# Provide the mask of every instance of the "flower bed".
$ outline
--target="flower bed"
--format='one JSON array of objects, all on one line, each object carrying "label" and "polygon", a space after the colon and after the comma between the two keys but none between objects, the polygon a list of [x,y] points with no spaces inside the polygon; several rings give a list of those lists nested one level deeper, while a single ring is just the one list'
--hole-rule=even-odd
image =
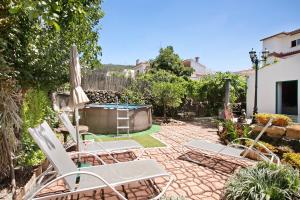
[{"label": "flower bed", "polygon": [[37,177],[46,170],[49,165],[49,163],[47,160],[33,170],[31,178],[21,187],[17,189],[16,196],[16,200],[23,200],[26,193],[30,191],[31,188],[34,188],[34,186],[36,182]]},{"label": "flower bed", "polygon": [[260,113],[255,115],[255,118],[258,123],[262,125],[266,125],[270,119],[271,118],[273,118],[272,125],[283,127],[285,127],[291,123],[293,121],[288,116],[279,114],[274,114]]},{"label": "flower bed", "polygon": [[283,155],[283,162],[287,163],[298,169],[300,169],[300,153],[286,153],[284,154]]}]

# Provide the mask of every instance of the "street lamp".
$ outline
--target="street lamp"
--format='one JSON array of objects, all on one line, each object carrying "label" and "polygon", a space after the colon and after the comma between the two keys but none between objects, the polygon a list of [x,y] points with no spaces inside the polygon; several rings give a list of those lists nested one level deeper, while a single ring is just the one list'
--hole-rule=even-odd
[{"label": "street lamp", "polygon": [[261,60],[259,60],[257,56],[256,51],[253,50],[253,47],[252,49],[249,53],[251,61],[253,64],[255,68],[255,87],[254,102],[253,115],[252,119],[252,123],[255,123],[255,114],[257,114],[257,88],[258,76],[258,72],[259,64],[261,61],[265,63],[269,55],[269,51],[265,48],[261,53]]}]

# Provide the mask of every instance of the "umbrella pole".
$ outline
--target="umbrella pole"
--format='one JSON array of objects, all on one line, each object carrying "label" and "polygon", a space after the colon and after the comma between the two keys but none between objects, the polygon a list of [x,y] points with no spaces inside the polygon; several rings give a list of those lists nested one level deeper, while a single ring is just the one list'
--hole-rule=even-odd
[{"label": "umbrella pole", "polygon": [[[75,121],[76,125],[75,123],[76,135],[76,139],[77,143],[76,145],[77,151],[80,151],[79,146],[79,138],[80,140],[79,136],[80,138],[79,131],[79,116],[78,107],[75,107]],[[78,154],[78,166],[79,168],[81,164],[80,161],[80,154]]]}]

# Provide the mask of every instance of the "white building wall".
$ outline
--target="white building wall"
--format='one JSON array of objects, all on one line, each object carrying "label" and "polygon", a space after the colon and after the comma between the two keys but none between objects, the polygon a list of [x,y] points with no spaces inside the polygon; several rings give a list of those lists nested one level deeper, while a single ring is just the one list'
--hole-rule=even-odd
[{"label": "white building wall", "polygon": [[[298,115],[300,115],[300,54],[296,54],[284,59],[280,59],[277,63],[261,68],[258,72],[258,112],[271,113],[276,113],[276,82],[294,80],[298,80]],[[247,99],[246,97],[247,105],[247,115],[251,116],[253,111],[254,97],[254,86],[255,74],[248,76],[247,85]]]},{"label": "white building wall", "polygon": [[263,49],[266,48],[272,53],[272,52],[283,53],[300,50],[300,45],[297,46],[292,48],[291,45],[291,41],[295,40],[300,39],[300,33],[290,36],[291,35],[280,35],[267,39],[263,41]]},{"label": "white building wall", "polygon": [[197,61],[191,60],[191,67],[195,70],[194,73],[199,74],[205,74],[206,72],[206,67],[200,63],[195,62]]},{"label": "white building wall", "polygon": [[142,74],[146,72],[147,70],[148,64],[144,63],[142,63],[138,65],[133,68],[134,72],[135,77],[137,74]]}]

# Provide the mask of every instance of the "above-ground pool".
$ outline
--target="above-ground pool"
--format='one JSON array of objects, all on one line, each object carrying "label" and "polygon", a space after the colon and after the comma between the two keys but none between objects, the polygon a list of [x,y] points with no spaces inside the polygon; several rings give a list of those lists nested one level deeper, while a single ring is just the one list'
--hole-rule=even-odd
[{"label": "above-ground pool", "polygon": [[[89,127],[89,131],[96,134],[111,134],[117,132],[117,104],[87,104],[84,108],[80,110],[80,124],[86,125]],[[145,130],[151,127],[152,121],[151,106],[147,105],[141,105],[129,104],[128,106],[129,112],[129,116],[130,120],[129,122],[130,132],[136,132]],[[119,120],[119,126],[127,126],[127,121],[125,120]],[[126,117],[127,115],[126,111],[119,111],[119,117]],[[118,108],[122,109],[126,109],[127,105],[123,104],[119,104]],[[120,131],[119,129],[120,133],[128,131],[125,129]]]}]

